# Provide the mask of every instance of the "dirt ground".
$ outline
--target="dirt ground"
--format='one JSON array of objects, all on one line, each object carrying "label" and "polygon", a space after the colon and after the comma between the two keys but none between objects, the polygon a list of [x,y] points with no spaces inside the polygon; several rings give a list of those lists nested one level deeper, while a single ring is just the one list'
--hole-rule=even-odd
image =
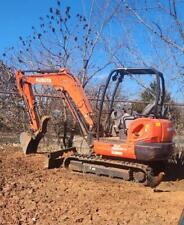
[{"label": "dirt ground", "polygon": [[115,180],[104,177],[98,177],[94,175],[87,175],[72,173],[63,169],[55,169],[49,170],[43,169],[44,155],[24,156],[18,146],[0,145],[0,224],[4,225],[6,224],[19,225],[24,224],[53,225],[57,224],[66,225],[77,224],[92,225],[119,225],[123,224],[138,225],[175,225],[178,221],[184,205],[184,180],[164,182],[158,187],[163,192],[154,192],[151,188],[145,187],[140,184],[119,180]]}]

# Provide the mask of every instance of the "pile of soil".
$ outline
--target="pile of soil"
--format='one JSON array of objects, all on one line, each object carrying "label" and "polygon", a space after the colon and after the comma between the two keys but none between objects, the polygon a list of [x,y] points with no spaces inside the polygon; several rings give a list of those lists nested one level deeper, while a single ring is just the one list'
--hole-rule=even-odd
[{"label": "pile of soil", "polygon": [[0,225],[10,224],[19,225],[24,224],[53,225],[58,224],[65,225],[77,224],[92,225],[121,225],[125,224],[136,225],[175,225],[178,221],[184,205],[184,180],[162,182],[159,188],[163,192],[154,192],[151,188],[142,186],[141,184],[91,175],[73,173],[62,169],[53,169],[51,170],[43,169],[45,158],[42,154],[27,156],[23,154],[18,146],[0,145]]}]

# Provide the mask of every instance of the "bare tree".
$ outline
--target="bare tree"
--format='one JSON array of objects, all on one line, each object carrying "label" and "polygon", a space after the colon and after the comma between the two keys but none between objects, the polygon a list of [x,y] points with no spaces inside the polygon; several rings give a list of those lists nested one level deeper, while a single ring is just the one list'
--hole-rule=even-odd
[{"label": "bare tree", "polygon": [[[145,1],[144,3],[138,4],[138,3],[126,0],[121,0],[122,4],[121,12],[125,13],[129,19],[132,28],[129,32],[133,37],[133,44],[137,40],[139,43],[142,38],[142,48],[147,48],[150,55],[151,53],[152,60],[151,64],[155,65],[169,73],[169,78],[173,80],[176,79],[176,82],[183,78],[183,70],[184,46],[183,48],[184,40],[184,32],[182,8],[184,6],[184,2],[182,1],[171,0],[167,1],[157,0],[159,1]],[[145,64],[149,64],[150,59],[146,59],[147,55],[143,57]],[[120,21],[122,22],[122,17],[119,16]],[[139,44],[137,49],[140,49],[140,44]]]},{"label": "bare tree", "polygon": [[72,8],[68,6],[64,8],[61,1],[57,0],[55,6],[49,8],[49,12],[44,16],[40,16],[39,21],[39,27],[35,26],[32,26],[32,33],[29,37],[25,38],[21,36],[19,38],[19,47],[13,47],[6,51],[5,50],[4,56],[8,63],[12,64],[16,68],[48,68],[52,69],[53,68],[66,67],[71,69],[74,73],[78,75],[83,85],[86,86],[89,81],[97,74],[102,71],[111,63],[110,59],[99,60],[104,51],[103,40],[104,30],[118,10],[120,3],[114,4],[112,5],[110,0],[106,0],[99,6],[98,1],[94,0],[90,2],[90,9],[87,15],[76,12],[72,11]]},{"label": "bare tree", "polygon": [[[12,95],[7,94],[5,95],[2,93],[0,93],[0,130],[7,130],[14,129],[14,131],[15,131],[23,125],[21,122],[21,118],[23,117],[23,113],[25,113],[21,110],[22,108],[21,101],[20,97],[17,97],[17,95],[11,94]],[[1,91],[9,92],[11,91],[12,92],[16,91],[15,80],[14,74],[13,74],[12,70],[5,65],[1,60],[0,63],[0,87]]]}]

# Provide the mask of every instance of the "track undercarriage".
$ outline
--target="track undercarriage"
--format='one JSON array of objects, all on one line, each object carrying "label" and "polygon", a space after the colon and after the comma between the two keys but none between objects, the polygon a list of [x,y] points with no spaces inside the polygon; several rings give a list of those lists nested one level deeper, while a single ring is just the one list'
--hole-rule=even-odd
[{"label": "track undercarriage", "polygon": [[71,156],[65,159],[63,163],[63,166],[68,169],[79,172],[97,174],[95,175],[102,176],[107,176],[113,178],[119,178],[128,181],[133,181],[141,183],[148,184],[148,177],[152,176],[153,173],[152,168],[147,165],[142,164],[116,160],[113,160],[101,158],[97,156],[90,156],[90,157],[83,155],[78,155],[74,156]]},{"label": "track undercarriage", "polygon": [[[154,171],[152,167],[148,165],[141,163],[122,160],[106,158],[93,154],[89,155],[85,154],[79,154],[70,149],[69,149],[67,155],[63,156],[66,154],[67,150],[63,150],[59,151],[53,155],[49,154],[48,156],[49,160],[47,164],[49,168],[57,167],[59,166],[64,168],[76,172],[94,174],[100,176],[105,176],[113,178],[117,178],[122,179],[127,181],[131,181],[144,184],[149,186],[149,182],[154,176]],[[59,160],[60,166],[58,163]]]}]

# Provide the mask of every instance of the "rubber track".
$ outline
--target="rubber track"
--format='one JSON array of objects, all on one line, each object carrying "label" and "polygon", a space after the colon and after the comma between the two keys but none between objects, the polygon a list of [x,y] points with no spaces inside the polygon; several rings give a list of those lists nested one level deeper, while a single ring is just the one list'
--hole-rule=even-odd
[{"label": "rubber track", "polygon": [[130,170],[130,174],[132,174],[132,176],[130,176],[131,179],[129,180],[133,181],[133,173],[135,171],[139,171],[144,173],[145,174],[145,178],[146,180],[142,183],[145,185],[149,185],[149,181],[152,176],[153,178],[153,169],[149,166],[148,165],[135,162],[124,161],[116,160],[105,159],[95,155],[89,156],[77,154],[76,156],[72,156],[68,157],[64,160],[63,166],[66,168],[68,168],[71,160],[83,162],[81,163],[87,163],[92,165],[96,165],[107,166],[112,168],[116,168],[123,167],[123,169],[125,169]]}]

